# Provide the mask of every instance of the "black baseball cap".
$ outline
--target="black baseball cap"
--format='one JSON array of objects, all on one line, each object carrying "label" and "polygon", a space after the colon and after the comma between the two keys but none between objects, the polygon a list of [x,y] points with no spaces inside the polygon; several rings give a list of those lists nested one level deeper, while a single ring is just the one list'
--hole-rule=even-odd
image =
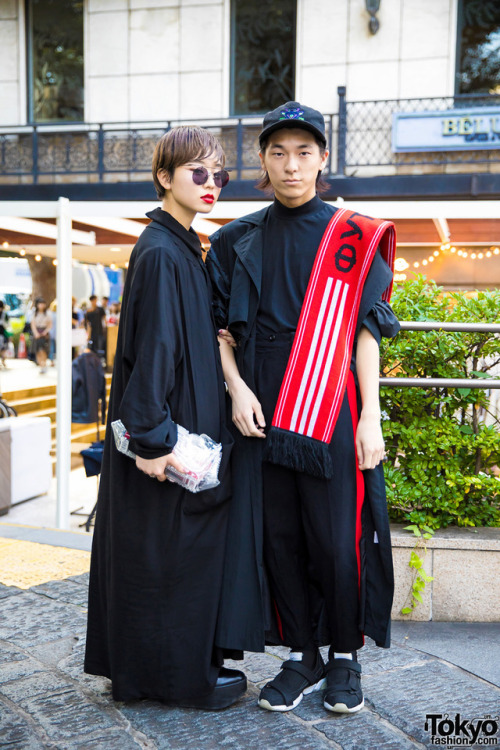
[{"label": "black baseball cap", "polygon": [[267,113],[264,117],[263,124],[263,128],[259,136],[259,143],[262,147],[263,143],[272,132],[286,127],[299,128],[310,131],[326,146],[325,124],[323,116],[320,112],[312,108],[302,105],[298,102],[293,101],[286,103]]}]

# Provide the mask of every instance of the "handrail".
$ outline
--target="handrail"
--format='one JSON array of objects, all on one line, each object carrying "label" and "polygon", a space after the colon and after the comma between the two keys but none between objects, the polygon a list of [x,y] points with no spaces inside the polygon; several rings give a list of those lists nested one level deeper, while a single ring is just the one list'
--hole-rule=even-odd
[{"label": "handrail", "polygon": [[400,321],[401,330],[424,331],[441,330],[451,332],[481,332],[500,333],[500,324],[490,323],[473,323],[457,322],[419,321]]},{"label": "handrail", "polygon": [[[493,389],[500,389],[500,380],[484,378],[465,379],[449,378],[415,378],[392,376],[379,378],[379,386],[399,387],[450,388]],[[473,332],[481,332],[500,333],[500,324],[486,323],[447,322],[431,321],[400,321],[401,330],[420,331]]]}]

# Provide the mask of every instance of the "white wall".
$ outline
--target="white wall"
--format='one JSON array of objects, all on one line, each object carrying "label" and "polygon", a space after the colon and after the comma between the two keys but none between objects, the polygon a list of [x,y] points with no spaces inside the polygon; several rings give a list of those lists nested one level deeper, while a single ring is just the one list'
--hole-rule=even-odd
[{"label": "white wall", "polygon": [[457,0],[382,0],[377,17],[381,25],[376,35],[371,34],[368,27],[369,16],[366,10],[364,0],[298,0],[298,22],[299,30],[297,56],[297,98],[328,112],[337,111],[337,86],[347,85],[347,99],[353,101],[452,95],[455,57]]},{"label": "white wall", "polygon": [[223,0],[87,0],[86,49],[86,120],[91,121],[162,120],[210,117],[220,117],[226,111],[222,95],[224,79],[223,60],[225,32]]},{"label": "white wall", "polygon": [[[85,120],[91,122],[136,121],[224,117],[228,115],[229,97],[229,0],[86,0],[84,29],[85,67]],[[337,111],[337,86],[346,84],[349,101],[452,95],[455,61],[457,0],[382,0],[379,13],[380,29],[376,35],[370,35],[364,0],[298,0],[296,98],[326,112]],[[24,0],[0,0],[0,124],[23,124],[26,120]]]},{"label": "white wall", "polygon": [[0,124],[14,125],[25,122],[25,114],[22,110],[23,89],[20,76],[24,71],[23,61],[20,54],[19,19],[20,3],[16,0],[1,0],[0,5]]}]

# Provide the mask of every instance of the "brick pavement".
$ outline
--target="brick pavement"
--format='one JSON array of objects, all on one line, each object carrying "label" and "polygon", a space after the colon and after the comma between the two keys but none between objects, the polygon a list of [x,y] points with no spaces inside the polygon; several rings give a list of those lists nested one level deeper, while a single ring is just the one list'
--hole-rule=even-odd
[{"label": "brick pavement", "polygon": [[[376,648],[370,641],[361,653],[366,708],[353,716],[338,716],[325,712],[319,692],[306,697],[293,713],[271,714],[256,707],[259,687],[276,673],[286,650],[271,647],[265,654],[247,654],[243,667],[249,679],[249,692],[237,705],[219,713],[167,707],[157,702],[141,701],[126,704],[112,702],[109,681],[82,673],[85,630],[88,573],[72,574],[67,548],[51,546],[54,569],[45,567],[32,584],[24,565],[21,586],[0,584],[0,748],[27,750],[50,749],[113,750],[316,750],[401,750],[436,747],[425,724],[427,714],[447,715],[454,721],[457,713],[464,720],[498,717],[500,710],[500,678],[489,682],[437,656],[426,653],[420,638],[418,649],[409,645],[413,641],[398,627],[398,637],[389,651]],[[471,641],[470,631],[450,626],[456,650],[462,638],[464,650]],[[500,745],[497,731],[489,739],[481,733],[479,740],[488,739],[488,746]],[[58,571],[58,556],[64,556],[65,568]],[[447,732],[451,725],[446,723],[440,727]],[[485,747],[485,742],[469,746]]]}]

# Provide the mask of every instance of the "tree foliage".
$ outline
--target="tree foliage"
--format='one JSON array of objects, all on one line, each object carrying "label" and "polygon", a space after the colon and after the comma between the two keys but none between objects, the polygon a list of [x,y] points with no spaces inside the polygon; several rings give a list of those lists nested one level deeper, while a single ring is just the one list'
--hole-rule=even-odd
[{"label": "tree foliage", "polygon": [[[383,426],[387,453],[386,478],[390,515],[393,521],[410,523],[435,529],[454,524],[461,526],[500,526],[500,480],[494,473],[500,462],[500,444],[499,423],[490,408],[491,391],[480,389],[386,387],[380,391],[384,418]],[[401,331],[393,341],[382,340],[381,361],[384,374],[404,377],[471,378],[498,377],[500,358],[500,336],[492,333],[466,333]],[[497,322],[500,308],[500,290],[476,292],[472,297],[457,293],[446,294],[435,284],[420,276],[397,287],[391,303],[400,321],[425,321]]]}]

